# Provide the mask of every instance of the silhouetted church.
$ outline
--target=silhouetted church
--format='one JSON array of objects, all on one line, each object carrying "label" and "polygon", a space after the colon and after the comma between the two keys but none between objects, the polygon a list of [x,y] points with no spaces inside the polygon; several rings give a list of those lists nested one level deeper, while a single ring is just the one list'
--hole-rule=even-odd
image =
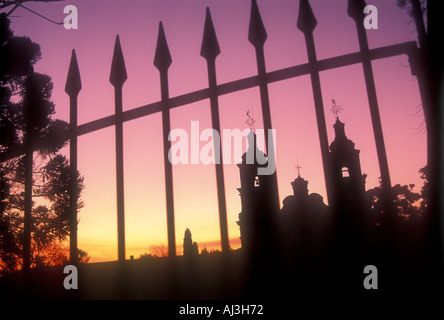
[{"label": "silhouetted church", "polygon": [[330,228],[330,219],[329,208],[323,201],[323,197],[316,193],[309,194],[308,187],[308,182],[299,175],[291,184],[293,189],[293,195],[287,196],[283,201],[283,206],[281,210],[281,229],[284,234],[286,239],[285,243],[290,252],[302,254],[309,252],[319,252],[328,240]]},{"label": "silhouetted church", "polygon": [[269,195],[277,190],[271,190],[273,176],[257,175],[257,168],[268,164],[259,164],[256,160],[256,153],[262,157],[267,156],[256,147],[256,135],[250,130],[249,137],[249,147],[254,149],[254,162],[247,163],[247,155],[250,149],[242,156],[242,161],[239,166],[241,186],[238,190],[241,198],[242,210],[239,215],[239,222],[242,249],[254,254],[271,252],[276,249],[272,245],[281,245],[287,253],[304,255],[322,252],[332,240],[341,245],[355,241],[358,246],[366,236],[366,228],[368,228],[368,212],[366,203],[365,188],[366,175],[362,174],[359,156],[360,151],[355,148],[355,143],[346,137],[345,126],[337,117],[334,127],[335,133],[334,139],[330,146],[329,163],[331,170],[331,181],[333,192],[329,207],[325,204],[322,196],[317,193],[309,193],[307,181],[301,177],[299,172],[297,178],[292,182],[293,194],[284,198],[282,208],[278,213],[273,208]]},{"label": "silhouetted church", "polygon": [[265,159],[266,155],[257,148],[256,135],[251,129],[248,135],[249,149],[242,155],[242,162],[238,164],[240,175],[241,186],[238,190],[240,194],[242,210],[239,216],[238,224],[240,228],[241,247],[254,255],[259,255],[270,250],[275,250],[276,242],[276,234],[278,226],[278,213],[274,208],[271,199],[271,195],[278,190],[273,190],[273,183],[274,175],[258,175],[258,168],[263,167],[267,167],[267,162],[261,165],[256,159]]},{"label": "silhouetted church", "polygon": [[366,175],[361,173],[361,168],[359,155],[360,150],[355,149],[355,143],[346,137],[345,130],[345,124],[340,121],[338,116],[334,125],[335,137],[330,146],[330,157],[329,161],[331,166],[332,177],[331,177],[335,187],[334,198],[335,205],[343,207],[362,206],[364,202],[365,192],[365,185]]},{"label": "silhouetted church", "polygon": [[329,161],[331,172],[332,194],[330,206],[333,214],[332,218],[334,239],[341,246],[353,244],[354,243],[357,247],[367,240],[369,224],[369,214],[365,191],[365,186],[366,174],[362,174],[359,155],[360,151],[355,148],[355,143],[346,137],[345,130],[345,124],[340,121],[338,116],[334,125],[335,137],[330,146]]}]

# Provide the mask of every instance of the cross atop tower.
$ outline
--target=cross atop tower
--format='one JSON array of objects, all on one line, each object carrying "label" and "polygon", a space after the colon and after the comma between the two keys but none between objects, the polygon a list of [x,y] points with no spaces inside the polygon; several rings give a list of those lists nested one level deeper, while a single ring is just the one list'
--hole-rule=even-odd
[{"label": "cross atop tower", "polygon": [[300,172],[301,170],[299,169],[303,168],[298,164],[297,165],[295,168],[296,168],[298,173],[298,177],[300,177]]},{"label": "cross atop tower", "polygon": [[331,100],[332,104],[330,110],[335,116],[337,119],[339,115],[340,112],[341,114],[342,109],[341,105],[337,105],[335,100],[333,97]]},{"label": "cross atop tower", "polygon": [[300,177],[301,169],[303,168],[299,165],[299,161],[297,157],[297,166],[295,167],[296,171],[297,169],[298,177]]},{"label": "cross atop tower", "polygon": [[255,120],[252,114],[251,112],[250,114],[250,109],[248,109],[246,114],[247,118],[248,119],[244,122],[250,127],[250,129],[254,131],[254,126]]}]

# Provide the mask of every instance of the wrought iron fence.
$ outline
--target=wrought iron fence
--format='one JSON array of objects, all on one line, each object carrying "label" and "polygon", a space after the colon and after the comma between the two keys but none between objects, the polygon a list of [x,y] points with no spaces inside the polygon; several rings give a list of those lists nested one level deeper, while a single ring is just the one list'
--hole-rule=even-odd
[{"label": "wrought iron fence", "polygon": [[[123,146],[122,126],[124,122],[157,113],[162,113],[167,224],[169,256],[176,256],[173,185],[172,165],[168,158],[168,152],[171,146],[168,136],[170,131],[170,110],[198,101],[210,99],[212,127],[220,133],[219,105],[218,100],[220,96],[258,86],[260,92],[263,122],[266,132],[273,128],[271,119],[268,86],[271,83],[310,74],[327,194],[330,199],[333,192],[330,181],[330,171],[328,163],[328,141],[319,73],[325,70],[334,69],[360,63],[363,68],[383,188],[388,191],[390,187],[390,177],[371,62],[375,60],[400,55],[406,55],[410,58],[412,74],[417,75],[422,100],[424,104],[423,86],[417,58],[419,54],[416,42],[412,41],[373,49],[369,48],[365,29],[363,24],[365,0],[348,0],[348,15],[355,21],[360,51],[320,60],[317,59],[313,32],[316,27],[317,22],[308,0],[300,0],[299,14],[297,22],[298,29],[304,34],[308,57],[308,63],[293,66],[267,73],[264,52],[264,45],[267,39],[267,33],[256,0],[252,0],[249,27],[248,40],[255,47],[257,66],[257,75],[221,84],[216,82],[216,58],[221,52],[209,9],[207,7],[201,52],[201,56],[207,61],[208,81],[208,88],[173,97],[169,96],[168,69],[172,62],[162,22],[159,25],[157,45],[154,57],[154,64],[160,73],[161,100],[126,111],[122,111],[122,87],[127,78],[124,59],[118,35],[115,44],[110,79],[115,91],[115,114],[80,125],[77,124],[77,97],[81,89],[81,80],[75,52],[73,49],[65,90],[70,98],[70,163],[73,176],[77,171],[77,137],[111,126],[115,126],[116,154],[117,215],[118,235],[118,260],[125,260],[124,203]],[[228,252],[229,246],[223,165],[221,161],[215,165],[220,223],[221,251]],[[72,219],[70,241],[70,255],[71,263],[75,264],[77,257],[77,202],[75,190],[72,189],[71,197]],[[273,204],[279,208],[279,198],[275,187],[276,194],[271,195]],[[275,146],[266,141],[270,153]]]}]

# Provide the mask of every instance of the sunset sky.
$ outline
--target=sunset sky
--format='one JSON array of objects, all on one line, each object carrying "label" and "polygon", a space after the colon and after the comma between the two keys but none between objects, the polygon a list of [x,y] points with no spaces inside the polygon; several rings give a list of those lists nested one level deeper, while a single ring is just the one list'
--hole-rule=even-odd
[{"label": "sunset sky", "polygon": [[[206,62],[200,55],[206,7],[210,8],[221,51],[216,61],[217,83],[221,84],[257,74],[255,51],[247,38],[251,0],[135,0],[127,1],[105,0],[72,0],[45,4],[25,3],[27,7],[53,20],[64,21],[64,6],[71,4],[78,8],[78,30],[67,30],[61,25],[53,24],[22,8],[18,8],[13,14],[11,27],[16,35],[28,36],[41,47],[42,58],[36,65],[36,71],[50,75],[54,84],[52,99],[56,105],[56,117],[69,121],[69,99],[64,89],[72,49],[76,50],[83,86],[78,99],[78,123],[83,124],[114,113],[114,88],[109,82],[111,62],[116,34],[120,37],[128,78],[123,87],[123,109],[128,110],[160,100],[159,73],[153,64],[159,21],[163,23],[173,62],[169,70],[170,97],[206,88],[208,83]],[[167,236],[161,113],[124,123],[124,157],[126,258],[148,252],[149,245],[167,244]],[[411,75],[407,55],[372,62],[392,184],[415,184],[418,192],[422,184],[418,170],[426,165],[426,136],[422,126],[424,120],[416,78]],[[310,77],[308,75],[269,84],[272,123],[276,131],[277,168],[280,202],[292,192],[290,183],[297,177],[296,164],[302,166],[301,174],[309,183],[309,191],[321,194],[326,202],[325,187]],[[115,166],[115,139],[114,126],[79,137],[78,168],[85,178],[84,206],[79,215],[79,247],[91,254],[91,262],[117,260],[117,232]],[[362,172],[367,174],[366,189],[378,186],[379,170],[362,67],[357,64],[346,67],[320,72],[329,143],[334,139],[333,125],[335,118],[330,111],[332,97],[343,108],[340,118],[345,124],[346,133],[360,151]],[[181,255],[184,230],[189,227],[200,249],[221,249],[214,165],[180,164],[173,166],[175,221],[177,253]],[[265,45],[266,69],[272,71],[306,63],[307,57],[304,36],[296,26],[299,0],[257,0],[268,35]],[[314,33],[318,60],[359,51],[355,23],[347,14],[347,1],[310,0],[318,24]],[[378,8],[379,29],[367,31],[370,49],[417,39],[415,28],[405,10],[398,8],[396,0],[367,0]],[[221,128],[245,130],[246,110],[253,110],[257,128],[263,128],[259,89],[254,88],[219,97]],[[237,188],[241,186],[236,164],[241,159],[231,159],[231,164],[224,165],[230,244],[232,248],[239,248],[239,229],[236,223],[241,206]],[[171,128],[190,130],[191,121],[199,121],[200,130],[211,127],[210,103],[208,99],[171,110]]]}]

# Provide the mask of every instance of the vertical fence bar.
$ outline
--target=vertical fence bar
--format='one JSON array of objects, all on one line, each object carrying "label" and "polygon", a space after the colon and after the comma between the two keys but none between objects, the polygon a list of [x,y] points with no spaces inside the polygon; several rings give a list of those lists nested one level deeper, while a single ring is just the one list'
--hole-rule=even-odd
[{"label": "vertical fence bar", "polygon": [[[206,17],[201,52],[201,56],[205,58],[207,62],[208,76],[210,95],[212,126],[219,134],[221,136],[219,113],[219,108],[216,77],[215,60],[220,51],[220,50],[209,8],[207,6],[206,13]],[[220,224],[221,242],[222,252],[229,252],[229,242],[227,220],[227,213],[226,204],[223,165],[223,158],[221,150],[221,143],[213,139],[215,148],[215,158],[217,162],[215,167],[216,171],[216,177],[218,197],[218,203]]]},{"label": "vertical fence bar", "polygon": [[117,34],[116,38],[109,82],[114,86],[115,94],[115,112],[116,122],[115,126],[116,146],[116,172],[117,218],[118,240],[118,261],[125,261],[125,229],[124,196],[124,178],[123,155],[123,129],[122,106],[123,103],[122,90],[123,85],[127,78],[126,69],[119,37]]},{"label": "vertical fence bar", "polygon": [[[267,34],[258,8],[256,0],[252,0],[250,19],[248,37],[249,42],[255,47],[256,56],[259,81],[259,86],[265,134],[266,150],[268,157],[275,155],[275,148],[273,139],[269,139],[268,134],[272,128],[269,95],[266,72],[264,52],[264,45],[267,38]],[[279,200],[277,177],[276,170],[273,175],[271,190],[273,190],[273,194],[270,195],[273,211],[278,212],[280,207]]]},{"label": "vertical fence bar", "polygon": [[174,213],[173,184],[172,165],[169,159],[168,154],[171,147],[171,142],[168,138],[170,131],[169,88],[168,90],[168,69],[172,62],[164,31],[162,22],[160,22],[156,49],[154,63],[160,74],[161,92],[162,112],[163,134],[164,156],[165,178],[166,198],[167,220],[168,244],[168,254],[170,258],[176,256],[175,228]]},{"label": "vertical fence bar", "polygon": [[77,204],[78,200],[77,179],[77,105],[77,98],[81,88],[81,81],[75,50],[72,50],[72,54],[65,88],[65,92],[69,95],[70,101],[70,120],[69,127],[70,149],[70,184],[69,188],[70,196],[70,255],[70,263],[74,265],[78,264],[77,235],[77,213],[78,209]]},{"label": "vertical fence bar", "polygon": [[364,15],[363,11],[366,5],[365,0],[349,0],[348,7],[348,15],[355,21],[362,58],[362,62],[368,98],[372,122],[380,169],[382,189],[384,194],[389,202],[391,198],[390,193],[391,183],[387,158],[382,129],[374,79],[373,72],[369,55],[369,49],[366,32],[363,23]]},{"label": "vertical fence bar", "polygon": [[297,26],[304,34],[306,44],[308,59],[310,66],[310,72],[312,87],[317,123],[324,173],[326,186],[327,196],[330,204],[332,200],[332,195],[330,167],[328,159],[329,153],[328,139],[326,125],[319,73],[317,66],[317,59],[315,46],[313,32],[317,24],[317,21],[314,15],[308,0],[301,0],[300,3]]}]

